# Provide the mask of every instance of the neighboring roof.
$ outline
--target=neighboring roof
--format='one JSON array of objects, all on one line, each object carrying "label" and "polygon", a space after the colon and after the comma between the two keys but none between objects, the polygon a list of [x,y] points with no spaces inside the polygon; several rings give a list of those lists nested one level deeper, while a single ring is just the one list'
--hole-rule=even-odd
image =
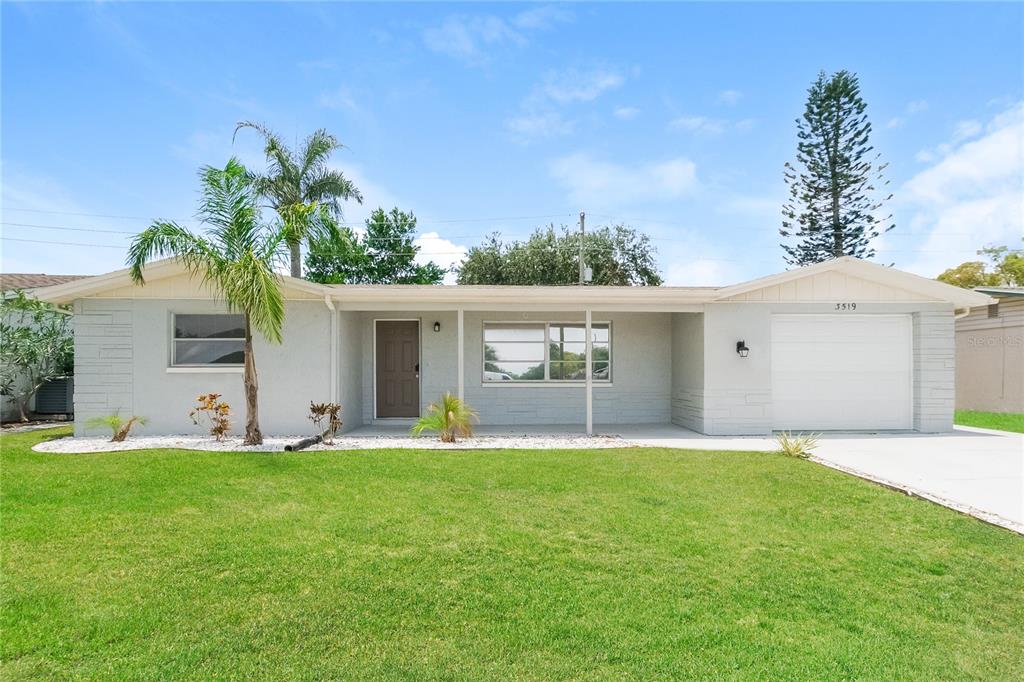
[{"label": "neighboring roof", "polygon": [[989,295],[996,298],[1005,298],[1024,297],[1024,287],[976,287],[974,291]]},{"label": "neighboring roof", "polygon": [[[281,278],[288,298],[321,299],[342,303],[385,305],[393,309],[402,304],[475,305],[513,305],[519,303],[549,306],[570,306],[574,308],[587,305],[650,306],[696,305],[726,300],[745,293],[828,272],[838,272],[910,292],[933,300],[950,302],[957,308],[968,308],[996,302],[986,294],[961,288],[851,257],[845,257],[726,287],[565,286],[368,285],[325,285],[285,276]],[[98,276],[52,286],[35,292],[41,298],[58,304],[133,287],[129,271],[125,269]],[[188,273],[184,266],[171,258],[149,264],[144,272],[148,283]],[[122,297],[120,291],[113,297]]]},{"label": "neighboring roof", "polygon": [[83,279],[88,276],[80,275],[54,275],[39,273],[1,273],[0,278],[0,291],[6,291],[20,289],[33,289],[55,285]]}]

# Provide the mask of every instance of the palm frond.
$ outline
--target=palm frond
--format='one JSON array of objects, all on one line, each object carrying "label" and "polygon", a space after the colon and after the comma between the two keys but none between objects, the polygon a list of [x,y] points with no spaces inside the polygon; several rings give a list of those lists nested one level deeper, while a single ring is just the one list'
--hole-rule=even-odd
[{"label": "palm frond", "polygon": [[163,221],[155,221],[150,227],[134,237],[128,251],[126,262],[130,269],[131,278],[138,284],[144,284],[143,270],[146,264],[156,258],[171,256],[183,263],[192,273],[208,278],[207,270],[223,266],[224,254],[210,241],[189,231],[173,222]]},{"label": "palm frond", "polygon": [[244,253],[218,276],[218,285],[229,308],[247,313],[251,323],[265,338],[274,343],[282,343],[282,328],[285,314],[283,294],[280,287],[281,279],[272,269],[266,260],[252,250],[248,250]]},{"label": "palm frond", "polygon": [[322,169],[333,151],[340,150],[343,146],[334,135],[322,128],[313,132],[304,142],[301,152],[300,176],[307,177],[311,171]]},{"label": "palm frond", "polygon": [[211,227],[211,232],[216,235],[223,244],[228,258],[253,246],[259,231],[257,197],[246,170],[236,158],[232,157],[223,169],[207,166],[201,168],[201,206],[198,214],[200,219]]},{"label": "palm frond", "polygon": [[358,204],[363,204],[363,196],[353,182],[344,176],[342,172],[331,169],[325,169],[308,179],[305,188],[305,194],[308,199],[319,201],[329,205],[336,214],[340,212],[340,205],[339,200],[355,200]]}]

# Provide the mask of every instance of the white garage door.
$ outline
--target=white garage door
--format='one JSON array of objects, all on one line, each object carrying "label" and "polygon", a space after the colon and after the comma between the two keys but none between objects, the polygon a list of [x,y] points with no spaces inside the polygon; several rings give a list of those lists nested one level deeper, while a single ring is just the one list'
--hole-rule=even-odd
[{"label": "white garage door", "polygon": [[871,430],[912,428],[911,387],[911,324],[909,315],[774,315],[772,319],[772,340],[771,357],[773,428],[777,430]]}]

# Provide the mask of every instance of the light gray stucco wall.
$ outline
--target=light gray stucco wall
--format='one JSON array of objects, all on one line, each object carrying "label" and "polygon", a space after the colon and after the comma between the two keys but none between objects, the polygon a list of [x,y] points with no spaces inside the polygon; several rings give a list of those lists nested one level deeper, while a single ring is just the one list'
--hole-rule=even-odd
[{"label": "light gray stucco wall", "polygon": [[[671,313],[607,313],[593,312],[593,322],[611,321],[612,384],[593,383],[593,418],[595,424],[669,423],[671,418],[672,334]],[[553,424],[586,425],[586,399],[584,384],[562,385],[513,385],[483,382],[482,330],[484,321],[584,321],[582,313],[556,313],[466,312],[465,316],[466,370],[465,389],[467,401],[480,413],[481,423],[500,425]]]},{"label": "light gray stucco wall", "polygon": [[[413,319],[420,321],[420,413],[425,413],[428,404],[437,400],[446,390],[455,393],[457,389],[457,353],[456,349],[457,321],[456,312],[429,312],[390,311],[358,313],[361,324],[362,354],[361,358],[362,376],[362,410],[364,423],[372,423],[375,415],[374,376],[374,320],[386,320]],[[433,322],[441,322],[440,332],[433,332]]]},{"label": "light gray stucco wall", "polygon": [[363,389],[363,321],[360,313],[347,311],[337,312],[339,328],[339,359],[338,363],[339,381],[339,403],[342,407],[343,432],[347,432],[364,424]]},{"label": "light gray stucco wall", "polygon": [[672,423],[700,432],[704,432],[704,371],[704,319],[702,313],[672,313],[672,396],[671,415]]},{"label": "light gray stucco wall", "polygon": [[[815,303],[715,303],[706,306],[704,319],[705,357],[705,379],[704,404],[705,432],[712,435],[764,435],[772,432],[771,393],[771,315],[778,313],[807,313],[834,314],[834,302]],[[952,408],[954,388],[952,306],[944,303],[880,303],[863,302],[858,305],[857,314],[907,313],[912,315],[914,334],[914,370],[913,423],[915,429],[934,432],[952,430]],[[747,358],[740,358],[735,351],[735,342],[743,339],[751,351]]]},{"label": "light gray stucco wall", "polygon": [[[172,313],[225,313],[225,308],[213,302],[193,300],[112,300],[86,299],[75,302],[76,384],[76,434],[103,432],[83,426],[89,418],[118,411],[123,416],[139,415],[148,418],[148,424],[138,428],[138,433],[203,433],[203,428],[193,425],[187,414],[199,393],[220,392],[233,410],[233,434],[244,432],[245,406],[241,372],[168,372],[170,353]],[[330,315],[323,303],[287,301],[282,345],[270,344],[257,334],[253,340],[258,379],[260,425],[266,435],[310,434],[314,428],[307,417],[309,401],[330,401]]]}]

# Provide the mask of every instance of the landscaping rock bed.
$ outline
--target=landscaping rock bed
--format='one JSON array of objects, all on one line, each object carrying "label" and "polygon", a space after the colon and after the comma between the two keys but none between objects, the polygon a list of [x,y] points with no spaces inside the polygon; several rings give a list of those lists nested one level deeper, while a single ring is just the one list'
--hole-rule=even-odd
[{"label": "landscaping rock bed", "polygon": [[[339,436],[332,445],[319,444],[306,448],[301,452],[339,450],[391,449],[582,449],[631,447],[637,444],[616,436],[520,436],[482,436],[459,440],[455,443],[443,443],[434,438],[426,437],[417,438],[398,436],[355,437]],[[228,438],[219,442],[209,437],[181,435],[177,436],[131,436],[125,442],[111,443],[109,437],[69,437],[38,443],[33,449],[40,452],[76,454],[147,449],[179,449],[213,451],[283,452],[285,446],[300,440],[304,436],[266,437],[261,446],[243,446],[241,437]]]}]

